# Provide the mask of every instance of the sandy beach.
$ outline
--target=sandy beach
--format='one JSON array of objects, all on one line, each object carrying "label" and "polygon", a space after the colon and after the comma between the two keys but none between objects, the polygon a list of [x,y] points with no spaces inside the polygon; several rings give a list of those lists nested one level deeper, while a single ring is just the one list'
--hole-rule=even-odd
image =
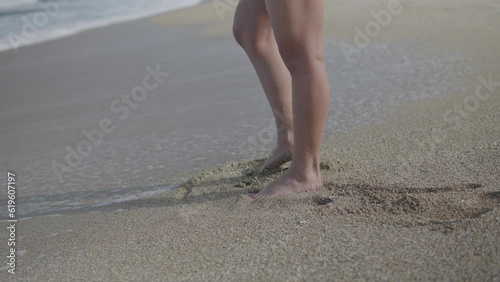
[{"label": "sandy beach", "polygon": [[[324,186],[320,191],[255,202],[247,196],[284,172],[288,164],[275,171],[262,171],[263,159],[272,148],[275,136],[271,113],[251,65],[231,36],[232,8],[225,0],[226,10],[219,10],[210,2],[182,10],[83,32],[69,37],[0,53],[0,127],[2,183],[7,183],[7,172],[16,173],[18,200],[16,275],[8,275],[4,256],[0,281],[485,281],[500,281],[500,10],[498,0],[426,0],[402,1],[397,13],[391,13],[386,1],[326,1],[325,55],[332,90],[321,164]],[[157,85],[131,107],[122,97],[143,84],[145,76]],[[383,12],[389,10],[390,20],[379,24],[379,33],[365,30]],[[1,228],[0,250],[7,255],[8,229]],[[2,208],[7,202],[7,193],[0,195]],[[80,155],[85,139],[90,145]]]}]

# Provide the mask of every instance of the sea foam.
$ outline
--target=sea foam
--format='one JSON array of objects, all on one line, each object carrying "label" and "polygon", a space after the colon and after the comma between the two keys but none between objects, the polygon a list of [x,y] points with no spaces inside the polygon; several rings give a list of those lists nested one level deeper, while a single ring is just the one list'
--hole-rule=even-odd
[{"label": "sea foam", "polygon": [[82,31],[122,22],[133,20],[149,16],[192,6],[199,4],[203,0],[109,0],[105,1],[99,0],[0,0],[0,51],[4,51],[72,35]]}]

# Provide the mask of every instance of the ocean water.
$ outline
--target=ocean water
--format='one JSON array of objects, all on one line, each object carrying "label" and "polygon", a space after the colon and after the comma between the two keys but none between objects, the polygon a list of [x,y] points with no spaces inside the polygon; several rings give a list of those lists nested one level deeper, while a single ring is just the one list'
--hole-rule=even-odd
[{"label": "ocean water", "polygon": [[71,35],[81,31],[111,24],[140,18],[160,13],[187,7],[199,4],[203,0],[0,0],[0,51],[18,48],[22,46],[30,45],[49,40]]}]

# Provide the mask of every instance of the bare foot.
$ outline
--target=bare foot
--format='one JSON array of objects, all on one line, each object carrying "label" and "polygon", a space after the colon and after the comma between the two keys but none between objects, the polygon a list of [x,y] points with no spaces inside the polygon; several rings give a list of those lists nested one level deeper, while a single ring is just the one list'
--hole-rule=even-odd
[{"label": "bare foot", "polygon": [[282,196],[290,194],[299,192],[314,191],[322,187],[322,181],[319,172],[319,170],[307,173],[297,173],[289,169],[288,171],[279,178],[262,188],[259,192],[254,194],[250,194],[250,197],[256,200],[259,200],[268,197],[273,197]]},{"label": "bare foot", "polygon": [[292,150],[291,146],[287,145],[281,145],[283,146],[278,146],[274,149],[273,150],[270,155],[266,160],[264,164],[264,169],[270,170],[275,169],[288,162],[292,160]]}]

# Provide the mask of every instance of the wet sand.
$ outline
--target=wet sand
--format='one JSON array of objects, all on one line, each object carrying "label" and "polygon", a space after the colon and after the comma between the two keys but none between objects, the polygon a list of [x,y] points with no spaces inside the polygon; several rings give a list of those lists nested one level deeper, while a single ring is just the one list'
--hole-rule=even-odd
[{"label": "wet sand", "polygon": [[[221,21],[210,4],[77,35],[73,37],[21,49],[25,56],[0,55],[2,83],[12,93],[25,93],[34,87],[49,98],[48,103],[38,96],[2,96],[2,132],[16,136],[17,146],[2,135],[3,155],[1,166],[17,168],[20,183],[27,187],[25,220],[19,221],[20,258],[16,280],[54,281],[81,280],[171,280],[271,280],[311,281],[393,280],[495,281],[499,279],[500,177],[500,86],[488,88],[482,81],[500,82],[500,35],[495,32],[500,27],[499,6],[493,1],[411,1],[377,37],[349,62],[339,49],[343,42],[353,44],[354,26],[362,26],[371,20],[370,10],[380,11],[384,6],[355,1],[329,1],[327,21],[327,61],[333,86],[329,130],[324,142],[322,170],[325,186],[320,191],[255,202],[246,195],[283,173],[286,167],[274,172],[261,172],[262,158],[272,143],[244,139],[270,130],[265,101],[250,67],[230,38],[230,13]],[[79,142],[78,132],[105,117],[116,94],[132,88],[136,82],[123,82],[144,74],[144,66],[158,62],[169,63],[170,79],[149,98],[117,130],[60,185],[55,182],[50,168],[36,166],[63,155],[59,148]],[[88,39],[105,38],[113,33],[117,40],[76,57],[70,50]],[[123,38],[131,32],[137,35],[147,30],[163,32],[170,38],[131,47],[133,40]],[[103,70],[87,74],[72,70],[58,88],[47,79],[61,79],[65,64],[80,63],[82,70]],[[3,83],[18,76],[11,70],[28,71],[25,85]],[[102,92],[89,91],[63,95],[63,89],[83,89],[94,83]],[[121,198],[154,189],[159,194],[119,202]],[[113,60],[112,70],[122,67],[130,71],[105,71]],[[199,159],[203,165],[195,165],[186,158]],[[80,203],[77,209],[64,209],[74,202]],[[44,60],[33,62],[37,54],[45,54]],[[44,133],[47,139],[28,142]],[[171,146],[155,147],[161,139]],[[167,42],[171,48],[167,53],[160,47]],[[161,189],[180,182],[175,190]],[[76,134],[63,133],[74,125]],[[479,97],[474,91],[482,84]],[[50,99],[61,101],[55,107]],[[102,95],[109,86],[109,96]],[[99,206],[100,200],[111,204]],[[61,49],[69,53],[62,58]]]}]

